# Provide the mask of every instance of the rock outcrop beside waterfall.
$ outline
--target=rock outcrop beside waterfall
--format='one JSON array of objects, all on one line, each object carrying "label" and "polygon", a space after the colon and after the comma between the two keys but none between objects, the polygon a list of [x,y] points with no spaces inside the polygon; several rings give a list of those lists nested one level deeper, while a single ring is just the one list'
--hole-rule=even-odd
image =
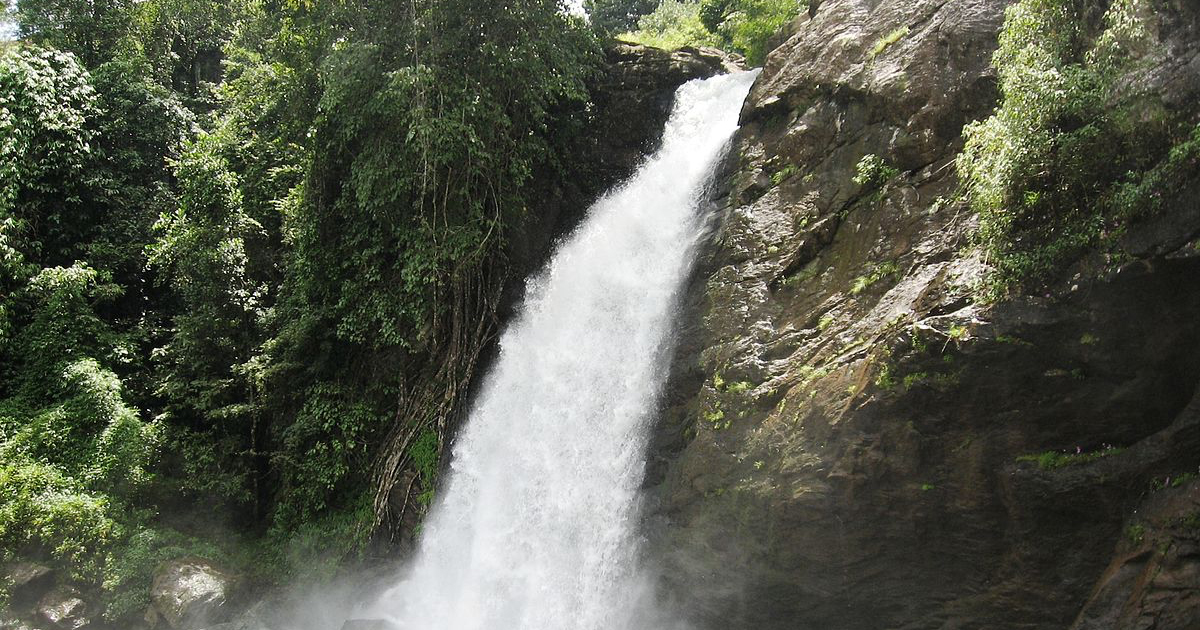
[{"label": "rock outcrop beside waterfall", "polygon": [[[1065,277],[1046,292],[984,305],[974,295],[985,263],[969,253],[975,219],[955,194],[959,186],[954,164],[964,123],[989,115],[998,97],[992,61],[1006,0],[825,0],[771,56],[743,111],[743,127],[721,181],[721,220],[686,301],[681,341],[648,469],[654,544],[668,592],[702,628],[864,628],[1188,629],[1200,619],[1200,357],[1200,207],[1194,194],[1168,200],[1166,217],[1131,228],[1132,260],[1108,272]],[[1200,11],[1193,2],[1167,1],[1155,15],[1153,47],[1164,53],[1135,77],[1171,108],[1195,108],[1200,99]],[[873,153],[899,169],[879,190],[855,183],[856,164]],[[1036,457],[1048,451],[1078,453],[1069,466],[1041,466]]]}]

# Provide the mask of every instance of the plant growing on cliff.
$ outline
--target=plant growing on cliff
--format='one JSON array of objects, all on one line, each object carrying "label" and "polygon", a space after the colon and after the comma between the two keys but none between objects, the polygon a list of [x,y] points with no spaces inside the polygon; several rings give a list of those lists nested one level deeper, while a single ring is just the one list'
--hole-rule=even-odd
[{"label": "plant growing on cliff", "polygon": [[881,54],[888,48],[899,41],[909,33],[909,27],[906,25],[895,29],[878,39],[868,54],[868,58],[873,60]]},{"label": "plant growing on cliff", "polygon": [[768,52],[767,42],[785,25],[799,14],[808,4],[806,0],[700,0],[699,19],[708,31],[719,36],[723,44],[744,55],[751,65],[762,65]]},{"label": "plant growing on cliff", "polygon": [[652,13],[643,16],[637,21],[637,30],[623,34],[620,38],[642,44],[671,50],[689,46],[715,46],[720,44],[719,38],[707,30],[701,22],[699,16],[700,4],[695,0],[663,0]]},{"label": "plant growing on cliff", "polygon": [[966,144],[957,162],[971,205],[980,218],[978,238],[994,268],[994,292],[1001,293],[1029,282],[1044,282],[1090,248],[1113,240],[1131,220],[1156,209],[1160,199],[1178,188],[1200,165],[1191,146],[1194,126],[1172,118],[1162,105],[1117,80],[1141,59],[1151,54],[1148,20],[1158,19],[1149,0],[1115,0],[1109,8],[1098,33],[1087,18],[1093,4],[1084,0],[1024,0],[1009,7],[993,62],[998,71],[1002,99],[993,116],[965,127]]},{"label": "plant growing on cliff", "polygon": [[1099,449],[1091,451],[1084,451],[1078,448],[1075,452],[1065,451],[1048,451],[1038,454],[1018,456],[1017,462],[1035,462],[1042,470],[1054,470],[1068,466],[1083,464],[1093,462],[1103,458],[1121,453],[1124,449],[1110,445],[1106,445]]},{"label": "plant growing on cliff", "polygon": [[771,180],[772,184],[777,186],[783,182],[791,178],[800,172],[799,166],[789,163],[771,175]]},{"label": "plant growing on cliff", "polygon": [[867,190],[879,189],[886,183],[899,174],[898,170],[884,159],[874,154],[867,154],[862,157],[855,167],[856,174],[852,178],[853,182]]},{"label": "plant growing on cliff", "polygon": [[868,274],[855,278],[851,286],[850,291],[850,295],[858,295],[874,284],[886,278],[893,276],[899,272],[899,268],[894,261],[887,261],[877,265],[876,264]]}]

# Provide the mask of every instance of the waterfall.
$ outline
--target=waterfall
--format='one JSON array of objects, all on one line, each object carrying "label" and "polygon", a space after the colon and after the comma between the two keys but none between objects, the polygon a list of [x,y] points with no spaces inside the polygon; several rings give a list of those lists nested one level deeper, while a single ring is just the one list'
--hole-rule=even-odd
[{"label": "waterfall", "polygon": [[531,280],[518,317],[502,334],[500,352],[454,445],[447,480],[424,527],[414,564],[366,613],[389,620],[406,630],[624,630],[654,625],[641,610],[647,592],[639,564],[638,506],[649,427],[666,370],[675,303],[689,270],[704,224],[699,208],[705,185],[737,125],[738,112],[756,73],[746,72],[690,82],[679,88],[660,151],[631,178],[595,203],[578,229],[560,245],[545,270]]}]

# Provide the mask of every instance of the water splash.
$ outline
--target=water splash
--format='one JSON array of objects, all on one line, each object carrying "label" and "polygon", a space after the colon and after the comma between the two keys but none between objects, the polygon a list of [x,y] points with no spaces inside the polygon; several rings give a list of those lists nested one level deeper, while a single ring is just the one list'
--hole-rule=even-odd
[{"label": "water splash", "polygon": [[699,205],[705,183],[737,126],[738,113],[755,73],[743,73],[687,83],[679,89],[661,149],[630,180],[597,201],[578,230],[561,245],[545,270],[531,281],[519,318],[503,334],[498,358],[453,449],[448,480],[427,522],[416,558],[406,574],[366,613],[388,619],[407,630],[608,630],[656,626],[646,606],[648,589],[639,562],[638,507],[649,424],[665,374],[674,304],[704,229]]}]

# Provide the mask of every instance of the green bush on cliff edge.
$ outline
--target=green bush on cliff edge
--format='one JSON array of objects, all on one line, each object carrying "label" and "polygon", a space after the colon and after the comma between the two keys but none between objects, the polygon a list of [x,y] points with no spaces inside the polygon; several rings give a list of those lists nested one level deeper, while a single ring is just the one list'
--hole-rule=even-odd
[{"label": "green bush on cliff edge", "polygon": [[[973,209],[980,216],[978,239],[994,269],[992,288],[996,294],[1052,279],[1055,273],[1097,246],[1112,245],[1131,221],[1157,210],[1160,201],[1197,171],[1200,139],[1196,128],[1180,120],[1155,97],[1138,91],[1119,80],[1154,55],[1148,24],[1155,18],[1155,0],[1023,0],[1009,7],[993,62],[998,72],[1002,100],[992,116],[964,128],[965,146],[957,165]],[[1104,11],[1101,26],[1093,27],[1087,16]]]},{"label": "green bush on cliff edge", "polygon": [[808,2],[798,0],[663,0],[653,12],[640,18],[634,31],[622,34],[621,38],[638,43],[670,49],[688,46],[718,46],[743,54],[752,66],[761,66],[765,60],[768,40],[786,24],[797,16]]}]

